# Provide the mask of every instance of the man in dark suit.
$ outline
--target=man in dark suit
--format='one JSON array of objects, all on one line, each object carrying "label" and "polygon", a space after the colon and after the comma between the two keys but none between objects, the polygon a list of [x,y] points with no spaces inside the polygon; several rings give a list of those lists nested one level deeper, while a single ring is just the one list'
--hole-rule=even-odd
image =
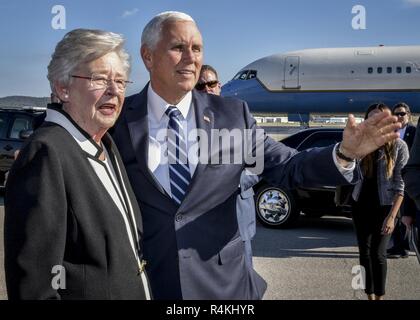
[{"label": "man in dark suit", "polygon": [[[150,82],[140,93],[127,98],[121,115],[114,129],[113,136],[122,156],[134,191],[141,207],[144,227],[144,256],[154,298],[159,299],[261,299],[265,289],[264,280],[245,262],[244,244],[239,234],[236,212],[236,204],[241,174],[246,167],[253,167],[255,173],[261,173],[267,181],[291,188],[298,186],[337,185],[357,181],[359,177],[354,159],[364,156],[388,141],[399,137],[395,130],[401,127],[389,113],[381,113],[356,126],[354,117],[350,116],[341,145],[332,146],[298,153],[260,133],[244,101],[205,94],[193,90],[198,80],[203,58],[203,44],[201,35],[193,19],[188,15],[177,12],[166,12],[156,16],[147,24],[142,34],[141,55],[144,63],[150,74]],[[225,133],[234,135],[252,133],[251,138],[233,139],[233,145],[219,143],[218,133],[224,138]],[[229,156],[241,155],[239,161]],[[188,151],[188,158],[181,159]],[[198,145],[198,151],[192,148]]]},{"label": "man in dark suit", "polygon": [[[419,233],[420,233],[420,128],[420,118],[417,125],[416,132],[412,147],[410,151],[410,157],[407,164],[402,173],[405,184],[406,191],[408,195],[415,203],[417,210],[408,211],[404,211],[402,221],[407,228],[409,228],[415,224]],[[420,252],[420,242],[418,246]]]},{"label": "man in dark suit", "polygon": [[[406,237],[406,228],[401,220],[401,216],[407,215],[410,216],[415,215],[416,211],[416,207],[412,199],[405,193],[403,204],[401,206],[401,211],[396,223],[395,228],[392,235],[393,247],[387,250],[387,257],[392,259],[407,258],[409,254],[408,253],[409,247],[408,240]],[[393,115],[397,116],[398,120],[401,124],[401,129],[399,130],[400,138],[406,142],[409,150],[411,149],[417,128],[410,123],[411,115],[410,107],[405,102],[400,102],[393,106],[392,111]]]}]

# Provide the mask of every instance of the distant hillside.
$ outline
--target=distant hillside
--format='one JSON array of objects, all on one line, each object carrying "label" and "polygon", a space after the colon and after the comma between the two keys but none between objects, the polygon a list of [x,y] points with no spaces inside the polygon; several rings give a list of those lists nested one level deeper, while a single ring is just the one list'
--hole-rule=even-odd
[{"label": "distant hillside", "polygon": [[0,107],[9,107],[13,108],[16,107],[31,106],[42,107],[46,107],[49,102],[50,102],[50,98],[49,97],[45,97],[37,98],[39,97],[18,96],[10,96],[6,97],[0,98]]}]

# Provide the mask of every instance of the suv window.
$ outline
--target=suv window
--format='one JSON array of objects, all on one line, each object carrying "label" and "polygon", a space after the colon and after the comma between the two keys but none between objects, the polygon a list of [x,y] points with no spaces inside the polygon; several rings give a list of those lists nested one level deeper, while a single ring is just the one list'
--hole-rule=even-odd
[{"label": "suv window", "polygon": [[31,118],[23,116],[18,116],[14,119],[13,123],[9,136],[9,138],[14,139],[20,139],[19,135],[21,131],[26,130],[30,130],[32,127],[32,123]]},{"label": "suv window", "polygon": [[21,149],[25,141],[19,137],[22,130],[31,130],[36,123],[41,124],[45,117],[45,113],[42,108],[37,109],[29,107],[24,107],[22,108],[0,108],[0,187],[4,186],[5,180],[5,174],[11,167],[14,161],[16,150]]},{"label": "suv window", "polygon": [[4,113],[0,113],[0,138],[5,138],[7,133],[7,128],[8,118],[6,114]]},{"label": "suv window", "polygon": [[331,145],[336,143],[342,140],[342,132],[340,131],[331,131],[329,132],[316,132],[307,137],[297,148],[299,151],[311,148],[318,147],[323,147]]}]

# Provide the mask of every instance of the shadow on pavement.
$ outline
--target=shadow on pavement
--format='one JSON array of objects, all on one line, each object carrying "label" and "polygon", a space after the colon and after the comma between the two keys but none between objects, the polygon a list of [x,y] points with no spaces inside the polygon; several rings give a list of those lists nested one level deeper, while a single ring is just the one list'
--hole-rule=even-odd
[{"label": "shadow on pavement", "polygon": [[289,229],[271,229],[258,224],[256,235],[252,243],[253,251],[253,256],[258,257],[284,258],[293,257],[311,257],[334,258],[358,258],[358,253],[356,237],[351,219],[339,217],[324,217],[322,218],[302,218],[300,222],[295,228]]}]

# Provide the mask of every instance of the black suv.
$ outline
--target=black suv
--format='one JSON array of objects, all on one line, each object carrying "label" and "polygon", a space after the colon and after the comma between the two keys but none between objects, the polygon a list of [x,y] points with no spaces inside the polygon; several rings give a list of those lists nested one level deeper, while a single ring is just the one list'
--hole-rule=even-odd
[{"label": "black suv", "polygon": [[[293,190],[289,190],[285,188],[273,186],[263,180],[254,186],[257,217],[262,224],[268,227],[279,228],[284,228],[294,226],[298,220],[301,212],[310,217],[320,217],[324,215],[332,215],[349,216],[349,211],[347,207],[337,207],[334,202],[335,190],[335,186],[324,186],[317,188],[298,188]],[[343,128],[310,128],[291,135],[281,141],[282,143],[299,151],[316,147],[323,147],[334,144],[342,140]]]},{"label": "black suv", "polygon": [[33,127],[35,120],[45,112],[45,108],[32,107],[12,108],[8,108],[0,107],[0,187],[4,187],[5,178],[5,174],[13,164],[15,151],[21,148],[25,139],[31,135],[33,131]]}]

